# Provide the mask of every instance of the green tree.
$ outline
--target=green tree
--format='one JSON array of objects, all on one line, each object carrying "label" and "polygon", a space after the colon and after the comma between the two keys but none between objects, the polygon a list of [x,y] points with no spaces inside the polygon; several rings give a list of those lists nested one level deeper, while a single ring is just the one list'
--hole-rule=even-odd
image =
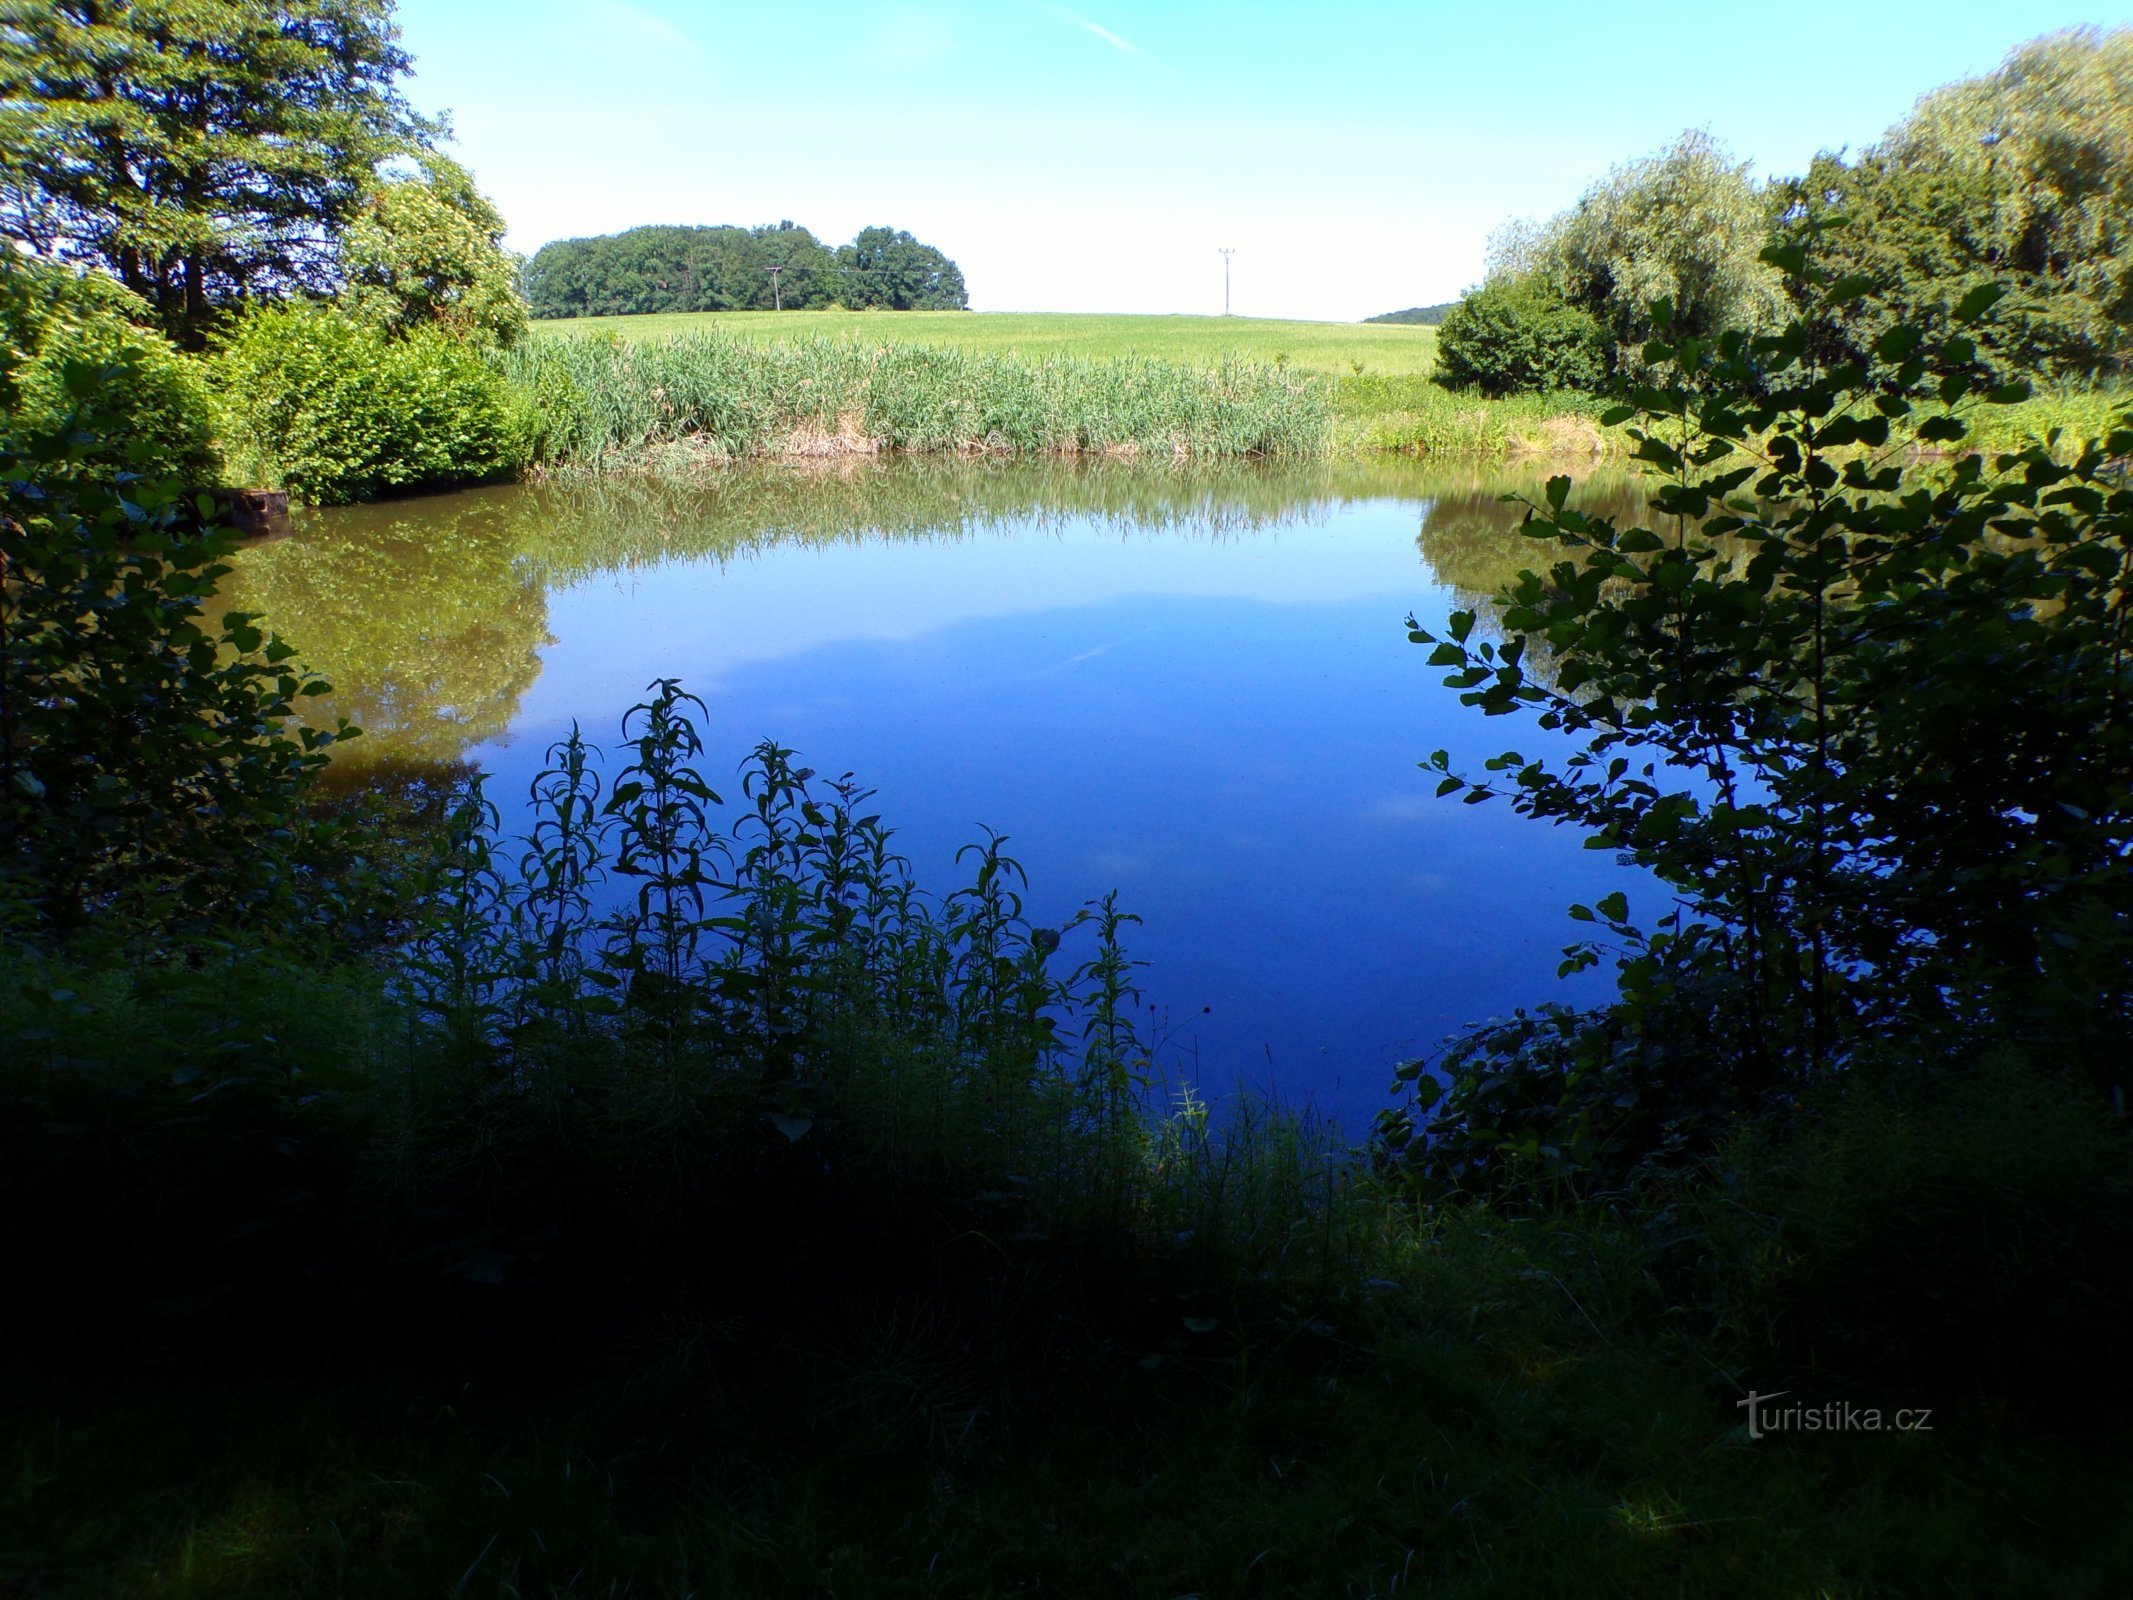
[{"label": "green tree", "polygon": [[1981,357],[2002,378],[2108,378],[2124,370],[2133,318],[2133,30],[2073,30],[2025,44],[1996,73],[1948,86],[1928,96],[1885,139],[1850,161],[1828,154],[1778,192],[1779,207],[1794,216],[1845,217],[1851,225],[1829,239],[1831,262],[1867,281],[1868,291],[1847,306],[1838,327],[1852,355],[1868,351],[1886,328],[1908,321],[1941,338],[1954,332],[1952,309],[1983,282],[2003,281],[2012,291],[1992,324],[1980,332]]},{"label": "green tree", "polygon": [[964,280],[957,266],[936,248],[923,244],[906,231],[872,226],[859,232],[852,244],[839,248],[836,257],[843,272],[846,303],[854,308],[919,309],[967,309],[968,298]]},{"label": "green tree", "polygon": [[766,293],[765,304],[781,301],[787,309],[821,309],[839,301],[843,293],[843,278],[834,253],[805,228],[786,220],[775,225],[756,228],[750,234],[766,280],[772,267],[779,268],[776,295]]},{"label": "green tree", "polygon": [[142,298],[181,347],[199,348],[218,310],[243,296],[331,288],[337,238],[363,207],[380,161],[422,144],[434,130],[411,111],[397,87],[409,67],[385,0],[0,0],[0,235],[50,257],[105,268]]},{"label": "green tree", "polygon": [[[1613,339],[1616,370],[1635,371],[1644,341],[1656,336],[1709,336],[1728,329],[1760,330],[1776,324],[1781,308],[1780,278],[1759,256],[1771,233],[1767,206],[1745,163],[1735,163],[1707,133],[1691,130],[1665,152],[1617,168],[1587,190],[1575,207],[1538,230],[1515,231],[1498,237],[1492,270],[1532,270],[1550,283],[1565,302],[1597,318]],[[1663,299],[1675,318],[1672,328],[1654,328],[1648,308]]]},{"label": "green tree", "polygon": [[433,152],[422,156],[419,175],[380,182],[340,240],[339,255],[343,301],[355,315],[398,334],[433,326],[480,348],[504,348],[527,329],[527,308],[517,289],[519,263],[503,246],[504,220],[461,165]]},{"label": "green tree", "polygon": [[[903,232],[870,228],[854,243],[831,253],[810,231],[787,220],[751,229],[728,226],[702,227],[645,226],[614,235],[551,242],[535,252],[520,279],[532,315],[541,318],[766,309],[781,301],[787,309],[818,309],[839,303],[890,308],[960,308],[967,302],[960,273],[944,255]],[[774,294],[771,268],[781,269]]]}]

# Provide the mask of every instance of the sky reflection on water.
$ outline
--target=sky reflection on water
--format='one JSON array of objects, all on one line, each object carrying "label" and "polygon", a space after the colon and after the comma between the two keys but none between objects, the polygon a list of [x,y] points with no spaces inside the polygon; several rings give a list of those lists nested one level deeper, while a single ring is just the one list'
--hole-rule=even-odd
[{"label": "sky reflection on water", "polygon": [[[1576,931],[1563,909],[1622,881],[1612,857],[1493,805],[1439,801],[1417,763],[1438,746],[1471,763],[1537,735],[1462,709],[1404,632],[1410,610],[1428,625],[1530,560],[1493,485],[1446,483],[1419,468],[1375,466],[1212,481],[1142,467],[1147,482],[1030,481],[1024,468],[979,466],[914,487],[910,473],[824,487],[834,500],[812,524],[744,496],[671,494],[649,515],[642,498],[513,490],[320,515],[298,538],[254,553],[240,577],[255,604],[371,715],[370,755],[463,753],[487,772],[505,818],[572,719],[605,741],[653,677],[677,676],[710,707],[706,776],[732,800],[734,768],[758,738],[776,738],[825,774],[853,771],[874,789],[922,883],[940,893],[959,881],[954,851],[992,825],[1031,873],[1030,916],[1053,925],[1110,888],[1145,921],[1132,940],[1170,1065],[1216,1096],[1243,1082],[1332,1113],[1359,1136],[1400,1058],[1430,1051],[1460,1025],[1560,994],[1554,966]],[[897,497],[889,533],[868,531],[867,503]]]}]

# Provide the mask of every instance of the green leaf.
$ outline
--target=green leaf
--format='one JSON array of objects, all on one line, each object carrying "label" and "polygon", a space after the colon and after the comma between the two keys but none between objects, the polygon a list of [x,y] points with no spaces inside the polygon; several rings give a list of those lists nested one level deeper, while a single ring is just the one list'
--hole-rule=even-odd
[{"label": "green leaf", "polygon": [[1953,309],[1953,320],[1965,325],[1978,323],[2007,294],[2007,286],[1998,282],[1988,282],[1975,287],[1963,296]]},{"label": "green leaf", "polygon": [[1907,360],[1922,346],[1924,333],[1914,325],[1898,324],[1886,329],[1875,344],[1876,353],[1882,360],[1893,363]]}]

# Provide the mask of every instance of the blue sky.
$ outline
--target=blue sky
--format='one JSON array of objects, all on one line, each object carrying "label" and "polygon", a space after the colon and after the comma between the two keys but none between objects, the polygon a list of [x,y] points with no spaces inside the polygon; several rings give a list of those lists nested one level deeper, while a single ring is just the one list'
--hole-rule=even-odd
[{"label": "blue sky", "polygon": [[1560,210],[1597,174],[1703,125],[1764,173],[1796,171],[1820,148],[1867,144],[1938,83],[1991,70],[2019,41],[2069,25],[2133,22],[2133,12],[2064,10],[2054,1],[1791,0],[1785,5],[1268,3],[1264,0],[921,0],[875,5],[846,0],[401,0],[403,40],[416,57],[415,102],[454,115],[459,151],[510,219],[515,248],[649,222],[802,222],[833,243],[874,222],[908,228],[961,263],[977,310],[1220,311],[1222,246],[1233,246],[1237,312],[1339,320],[1452,297],[1480,275],[1485,237],[1506,218]]}]

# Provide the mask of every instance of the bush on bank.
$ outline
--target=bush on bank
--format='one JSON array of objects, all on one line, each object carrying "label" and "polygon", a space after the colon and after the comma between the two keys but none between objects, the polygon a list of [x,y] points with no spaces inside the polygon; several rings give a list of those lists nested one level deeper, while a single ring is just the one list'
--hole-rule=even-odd
[{"label": "bush on bank", "polygon": [[197,365],[147,325],[147,306],[115,282],[94,274],[82,275],[0,251],[0,356],[6,366],[0,392],[5,434],[19,440],[51,433],[77,414],[81,397],[69,379],[70,369],[104,374],[93,382],[104,393],[111,426],[96,431],[96,464],[110,472],[125,472],[191,489],[211,486],[220,472],[208,388]]},{"label": "bush on bank", "polygon": [[306,501],[332,503],[483,481],[509,473],[520,462],[522,429],[502,375],[471,347],[432,327],[417,327],[398,337],[331,307],[292,305],[251,309],[244,315],[211,363],[226,454],[240,479],[286,490]]},{"label": "bush on bank", "polygon": [[1493,398],[1540,391],[1594,391],[1607,377],[1608,336],[1596,317],[1569,305],[1535,275],[1495,278],[1466,295],[1447,314],[1440,328],[1437,351],[1439,381],[1452,388],[1471,388]]}]

